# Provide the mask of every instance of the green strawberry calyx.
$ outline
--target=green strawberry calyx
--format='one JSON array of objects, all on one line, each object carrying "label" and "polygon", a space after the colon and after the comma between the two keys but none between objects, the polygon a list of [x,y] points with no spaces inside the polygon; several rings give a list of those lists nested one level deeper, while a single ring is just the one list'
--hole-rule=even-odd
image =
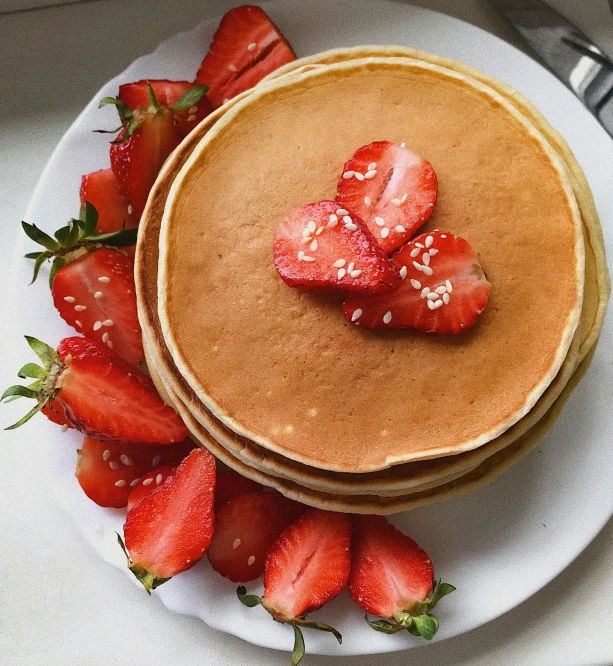
[{"label": "green strawberry calyx", "polygon": [[154,590],[162,584],[170,580],[170,577],[162,578],[157,577],[146,569],[145,568],[133,563],[132,559],[120,535],[118,533],[117,536],[118,542],[126,557],[128,566],[129,569],[144,587],[147,593],[151,596],[151,590]]}]

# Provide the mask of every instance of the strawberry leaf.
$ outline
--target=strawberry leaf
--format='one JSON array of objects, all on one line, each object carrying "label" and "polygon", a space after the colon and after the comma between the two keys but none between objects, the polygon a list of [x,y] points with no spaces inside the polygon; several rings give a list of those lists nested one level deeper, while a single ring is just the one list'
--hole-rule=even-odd
[{"label": "strawberry leaf", "polygon": [[174,104],[169,108],[173,111],[179,111],[186,110],[197,104],[198,102],[209,89],[209,87],[204,85],[198,85],[192,87],[182,94],[175,104]]},{"label": "strawberry leaf", "polygon": [[439,626],[439,622],[437,617],[431,614],[425,614],[413,617],[413,626],[422,637],[427,640],[431,640],[437,632]]},{"label": "strawberry leaf", "polygon": [[291,661],[291,666],[297,666],[302,660],[305,654],[305,647],[304,638],[302,632],[298,626],[293,625],[294,635],[294,644],[292,652]]},{"label": "strawberry leaf", "polygon": [[116,532],[119,545],[126,556],[128,567],[139,581],[142,583],[147,593],[151,596],[151,590],[155,589],[170,579],[170,577],[164,578],[157,578],[153,574],[142,568],[134,565],[130,556],[120,535]]},{"label": "strawberry leaf", "polygon": [[21,378],[32,378],[41,379],[45,377],[46,373],[45,369],[34,363],[28,363],[19,370],[18,375]]},{"label": "strawberry leaf", "polygon": [[382,620],[370,621],[367,614],[365,616],[366,621],[370,627],[376,631],[388,634],[394,634],[402,630],[403,628],[401,625],[389,622],[386,620]]},{"label": "strawberry leaf", "polygon": [[53,364],[61,362],[59,357],[55,350],[45,343],[31,336],[24,336],[30,347],[45,366],[45,368],[50,368]]},{"label": "strawberry leaf", "polygon": [[60,249],[60,244],[46,233],[39,229],[34,224],[29,224],[22,220],[22,227],[28,237],[49,250],[54,251]]},{"label": "strawberry leaf", "polygon": [[260,597],[256,595],[251,595],[247,594],[245,586],[239,586],[236,591],[239,601],[244,605],[250,608],[260,605],[262,601]]},{"label": "strawberry leaf", "polygon": [[4,401],[10,397],[20,397],[37,398],[37,392],[27,387],[19,385],[15,385],[6,389],[0,398],[0,400]]},{"label": "strawberry leaf", "polygon": [[26,423],[28,421],[37,413],[43,408],[46,403],[45,401],[41,400],[23,417],[18,421],[12,425],[5,428],[5,430],[10,430],[15,429]]},{"label": "strawberry leaf", "polygon": [[[118,98],[114,98],[109,96],[110,97],[104,97],[99,103],[98,109],[110,104],[115,106],[122,121],[125,121],[133,117],[133,112],[122,100]],[[104,132],[104,130],[94,130],[100,132]]]},{"label": "strawberry leaf", "polygon": [[317,621],[313,621],[300,618],[298,618],[291,621],[292,625],[298,625],[304,627],[315,629],[327,632],[332,633],[340,644],[342,644],[342,635],[336,629],[329,625],[325,623]]}]

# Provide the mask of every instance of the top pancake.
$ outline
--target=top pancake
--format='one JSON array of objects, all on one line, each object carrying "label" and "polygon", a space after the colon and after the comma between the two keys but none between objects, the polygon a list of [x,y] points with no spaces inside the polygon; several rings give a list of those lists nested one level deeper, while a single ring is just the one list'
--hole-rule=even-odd
[{"label": "top pancake", "polygon": [[[160,317],[166,342],[175,363],[203,404],[233,430],[292,459],[326,469],[355,472],[382,469],[392,464],[468,451],[499,435],[526,414],[556,374],[578,323],[583,285],[583,246],[577,205],[558,158],[533,126],[491,89],[450,70],[405,59],[351,61],[304,74],[299,81],[269,85],[238,103],[207,134],[175,181],[165,211],[160,242]],[[342,165],[358,146],[380,139],[402,142],[431,161],[439,176],[440,194],[429,228],[442,228],[467,238],[477,250],[493,287],[489,305],[474,329],[453,338],[402,332],[369,332],[344,323],[337,298],[302,294],[285,286],[273,269],[271,245],[274,228],[290,210],[305,203],[333,197]]]}]

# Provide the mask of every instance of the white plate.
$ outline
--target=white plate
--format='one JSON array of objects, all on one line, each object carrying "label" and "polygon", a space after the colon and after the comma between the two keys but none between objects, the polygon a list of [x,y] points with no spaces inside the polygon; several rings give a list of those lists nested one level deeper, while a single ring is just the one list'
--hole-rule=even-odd
[{"label": "white plate", "polygon": [[[613,513],[613,458],[610,454],[611,413],[609,396],[613,395],[613,345],[609,318],[590,371],[574,393],[554,429],[533,452],[493,484],[467,496],[397,516],[394,521],[431,553],[438,575],[457,586],[457,592],[443,600],[437,612],[442,622],[437,641],[474,629],[518,605],[549,582],[585,548]],[[336,47],[363,44],[402,44],[461,60],[508,82],[531,100],[567,139],[589,178],[604,225],[609,252],[613,227],[613,143],[588,112],[565,87],[531,59],[499,39],[466,23],[434,12],[391,2],[307,0],[268,4],[267,10],[301,56]],[[78,212],[78,193],[81,174],[108,166],[108,143],[92,129],[115,126],[117,120],[112,109],[97,110],[98,99],[115,94],[119,84],[144,78],[190,79],[194,74],[218,22],[210,20],[190,32],[174,36],[102,88],[62,139],[40,178],[25,219],[51,232]],[[262,608],[245,609],[235,597],[235,586],[212,571],[206,560],[162,586],[156,593],[170,610],[200,617],[211,626],[261,646],[288,650],[294,641],[291,628],[273,622]],[[103,510],[87,500],[74,478],[75,452],[80,438],[73,431],[60,436],[58,429],[39,418],[40,445],[46,447],[52,492],[85,537],[104,559],[129,574],[114,535],[123,526],[123,511]],[[344,594],[313,616],[333,624],[344,634],[342,647],[328,634],[306,631],[308,653],[354,655],[402,650],[425,644],[409,635],[388,636],[371,631],[364,623],[363,614]],[[36,286],[27,288],[32,263],[19,257],[31,247],[22,237],[10,275],[9,293],[14,295],[6,316],[23,333],[33,334],[53,344],[70,332],[53,309],[43,278]],[[25,343],[22,349],[11,350],[11,355],[24,359],[27,354]]]}]

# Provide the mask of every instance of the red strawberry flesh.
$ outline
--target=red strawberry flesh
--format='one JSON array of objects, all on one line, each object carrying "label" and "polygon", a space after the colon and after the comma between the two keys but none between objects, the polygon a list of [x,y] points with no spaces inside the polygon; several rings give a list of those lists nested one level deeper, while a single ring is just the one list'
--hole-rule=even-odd
[{"label": "red strawberry flesh", "polygon": [[467,241],[448,232],[433,232],[417,236],[391,258],[403,278],[401,287],[392,295],[349,299],[343,304],[344,315],[347,320],[368,328],[411,328],[425,332],[444,334],[458,334],[474,325],[487,304],[491,286],[486,277],[475,253]]},{"label": "red strawberry flesh", "polygon": [[438,187],[436,175],[431,164],[415,153],[400,145],[387,141],[378,141],[359,148],[345,165],[337,187],[337,202],[363,219],[382,248],[389,254],[411,238],[417,229],[428,220],[436,203]]},{"label": "red strawberry flesh", "polygon": [[244,493],[258,491],[264,489],[261,485],[231,470],[224,470],[218,469],[217,474],[215,498],[215,503],[216,507],[220,507],[233,498]]},{"label": "red strawberry flesh", "polygon": [[275,267],[286,284],[303,290],[336,291],[343,293],[375,294],[388,293],[398,288],[400,281],[397,268],[389,261],[384,251],[379,247],[365,224],[356,216],[332,201],[323,201],[306,205],[290,213],[278,226],[274,234],[273,247]]},{"label": "red strawberry flesh", "polygon": [[131,491],[127,499],[128,512],[153,490],[168,478],[174,474],[176,468],[169,466],[159,466],[146,473],[131,487]]},{"label": "red strawberry flesh", "polygon": [[99,170],[82,176],[80,192],[80,197],[82,209],[87,201],[96,208],[98,214],[97,231],[103,234],[119,231],[122,227],[129,228],[134,228],[138,226],[138,220],[131,210],[127,199],[121,190],[112,169]]}]

